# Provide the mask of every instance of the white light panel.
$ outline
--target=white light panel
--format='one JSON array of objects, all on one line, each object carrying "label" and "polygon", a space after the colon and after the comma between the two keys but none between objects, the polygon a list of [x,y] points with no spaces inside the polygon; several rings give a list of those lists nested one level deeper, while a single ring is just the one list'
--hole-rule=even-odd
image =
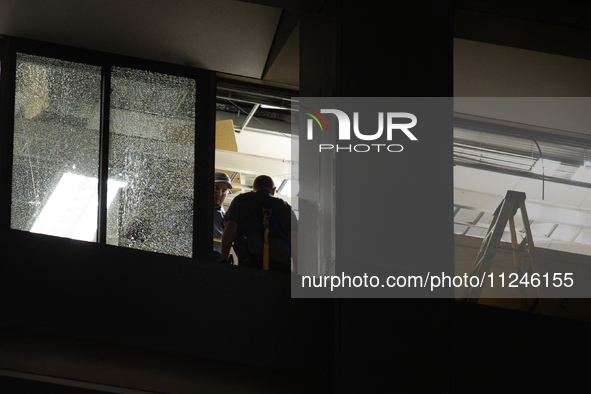
[{"label": "white light panel", "polygon": [[[64,237],[87,241],[93,241],[96,235],[98,207],[97,195],[98,185],[98,179],[69,173],[65,173],[62,177],[31,229],[31,232]],[[107,207],[111,204],[119,189],[125,187],[125,182],[109,180],[107,187]]]}]

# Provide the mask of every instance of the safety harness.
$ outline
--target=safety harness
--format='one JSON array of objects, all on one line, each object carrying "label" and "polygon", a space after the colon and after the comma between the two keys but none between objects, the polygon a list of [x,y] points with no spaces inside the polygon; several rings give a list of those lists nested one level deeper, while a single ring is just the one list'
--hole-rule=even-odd
[{"label": "safety harness", "polygon": [[[262,233],[251,234],[243,236],[243,241],[234,243],[234,249],[238,254],[239,258],[250,255],[260,258],[260,247],[262,246],[262,260],[264,270],[270,270],[271,266],[271,249],[277,247],[277,241],[284,244],[289,251],[290,247],[285,232],[281,227],[278,221],[277,214],[279,211],[274,212],[272,206],[272,200],[267,196],[262,196],[258,201],[262,210],[262,224],[263,229]],[[255,243],[250,243],[256,239]]]}]

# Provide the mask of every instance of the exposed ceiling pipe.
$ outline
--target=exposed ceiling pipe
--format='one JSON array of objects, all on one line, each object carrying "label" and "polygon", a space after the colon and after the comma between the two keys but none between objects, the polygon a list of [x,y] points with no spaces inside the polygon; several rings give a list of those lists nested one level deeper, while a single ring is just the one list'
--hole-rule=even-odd
[{"label": "exposed ceiling pipe", "polygon": [[248,115],[241,128],[240,131],[241,132],[245,130],[248,124],[260,106],[260,104],[255,104]]}]

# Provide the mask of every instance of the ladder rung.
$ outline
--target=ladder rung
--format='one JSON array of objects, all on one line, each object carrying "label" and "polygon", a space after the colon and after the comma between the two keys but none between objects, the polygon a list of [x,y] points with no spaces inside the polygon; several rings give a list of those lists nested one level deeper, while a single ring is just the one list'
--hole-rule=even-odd
[{"label": "ladder rung", "polygon": [[505,250],[515,252],[524,253],[528,253],[528,251],[520,247],[516,248],[508,247],[499,245],[497,248],[503,250]]}]

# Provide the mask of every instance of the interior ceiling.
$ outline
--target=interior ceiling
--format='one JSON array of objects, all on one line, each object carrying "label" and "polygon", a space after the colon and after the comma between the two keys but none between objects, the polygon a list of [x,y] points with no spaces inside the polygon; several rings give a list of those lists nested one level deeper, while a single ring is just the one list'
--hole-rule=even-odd
[{"label": "interior ceiling", "polygon": [[[294,13],[271,6],[231,0],[153,0],[148,2],[139,0],[104,0],[99,2],[91,0],[55,0],[47,3],[31,0],[0,0],[0,34],[32,39],[190,66],[283,84],[297,88],[299,69],[298,21],[294,19]],[[305,5],[305,1],[274,2],[282,6],[297,8]]]}]

